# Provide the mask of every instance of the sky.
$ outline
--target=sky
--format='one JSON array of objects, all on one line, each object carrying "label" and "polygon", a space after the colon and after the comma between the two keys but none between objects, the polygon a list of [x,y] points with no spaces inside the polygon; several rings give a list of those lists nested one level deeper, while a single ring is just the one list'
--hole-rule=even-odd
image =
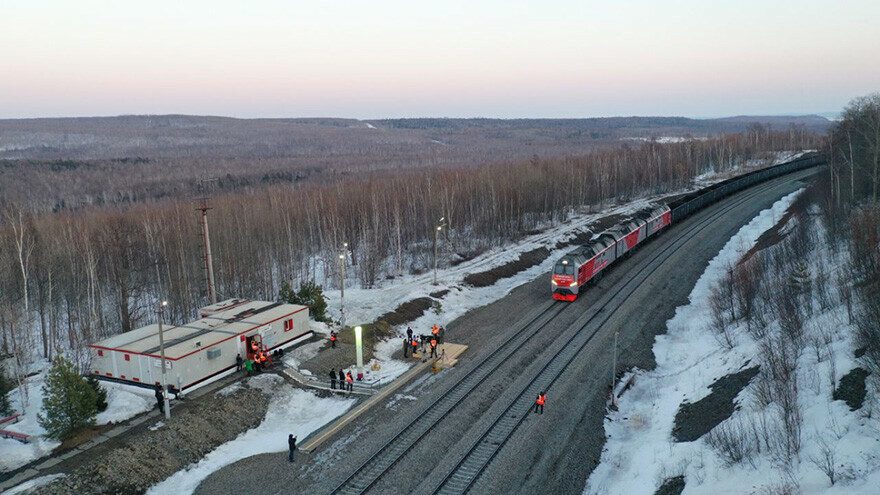
[{"label": "sky", "polygon": [[404,117],[489,117],[512,118],[674,115],[693,117],[798,114],[838,111],[854,97],[880,90],[880,32],[874,24],[880,17],[880,2],[856,0],[620,1],[377,0],[121,1],[1,0],[0,11],[0,118],[172,113],[245,117],[345,117],[365,119]]}]

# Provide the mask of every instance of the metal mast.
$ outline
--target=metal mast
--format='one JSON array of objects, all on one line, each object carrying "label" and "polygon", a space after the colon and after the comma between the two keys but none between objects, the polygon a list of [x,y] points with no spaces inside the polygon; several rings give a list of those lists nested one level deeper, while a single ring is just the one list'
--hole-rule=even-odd
[{"label": "metal mast", "polygon": [[201,225],[204,251],[205,273],[208,296],[211,304],[216,304],[217,300],[215,286],[211,248],[207,215],[208,210],[212,209],[208,204],[208,195],[206,185],[209,182],[216,182],[216,179],[207,179],[200,181],[200,187],[204,193],[201,199],[201,205],[197,208],[201,213]]}]

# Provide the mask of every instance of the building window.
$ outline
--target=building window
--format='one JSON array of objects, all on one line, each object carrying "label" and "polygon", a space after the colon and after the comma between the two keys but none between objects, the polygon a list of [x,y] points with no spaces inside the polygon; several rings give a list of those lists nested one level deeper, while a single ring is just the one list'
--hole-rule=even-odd
[{"label": "building window", "polygon": [[98,352],[98,356],[100,357],[104,355],[102,350],[99,349]]},{"label": "building window", "polygon": [[289,319],[284,321],[284,329],[285,331],[289,331],[293,330],[293,319]]},{"label": "building window", "polygon": [[126,354],[125,355],[125,361],[130,361],[130,355]]}]

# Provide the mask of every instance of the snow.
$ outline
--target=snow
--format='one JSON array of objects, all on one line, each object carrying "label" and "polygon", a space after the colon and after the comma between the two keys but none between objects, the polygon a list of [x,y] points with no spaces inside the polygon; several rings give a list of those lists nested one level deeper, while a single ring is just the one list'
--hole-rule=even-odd
[{"label": "snow", "polygon": [[[37,414],[41,412],[43,400],[43,386],[45,382],[46,370],[37,375],[30,377],[28,387],[30,397],[27,409],[19,419],[18,423],[3,425],[2,429],[30,435],[30,442],[26,444],[13,439],[0,438],[0,472],[8,472],[50,454],[61,442],[43,437],[46,432],[37,420]],[[152,405],[152,394],[147,391],[118,384],[101,382],[101,386],[108,391],[107,399],[108,408],[96,416],[96,424],[118,423],[150,410]],[[10,403],[17,412],[20,405],[18,388],[7,393]]]},{"label": "snow", "polygon": [[278,375],[265,374],[250,377],[248,385],[271,391],[272,397],[265,418],[259,426],[241,434],[236,439],[222,445],[186,470],[179,471],[164,481],[150,488],[147,495],[180,494],[192,494],[201,481],[214,472],[241,459],[260,454],[287,452],[287,434],[292,434],[300,440],[344,413],[354,404],[356,400],[336,396],[325,398],[319,397],[311,392],[295,388],[286,383]]},{"label": "snow", "polygon": [[125,421],[139,414],[150,411],[155,405],[154,391],[113,383],[102,382],[101,386],[107,391],[107,400],[108,406],[106,410],[98,414],[96,418],[96,424],[107,424]]},{"label": "snow", "polygon": [[[727,268],[752,247],[760,234],[775,224],[800,191],[780,200],[741,229],[711,262],[691,293],[688,305],[677,308],[674,317],[667,322],[667,333],[656,338],[654,348],[657,366],[653,371],[635,370],[635,385],[618,400],[619,411],[609,413],[605,423],[606,443],[600,462],[587,481],[584,494],[653,494],[664,479],[684,474],[686,483],[683,494],[748,493],[767,493],[772,487],[795,482],[803,493],[838,494],[876,494],[880,481],[880,452],[875,425],[857,413],[851,412],[842,401],[831,401],[832,386],[827,381],[830,366],[836,366],[838,378],[855,366],[848,331],[842,331],[846,319],[844,307],[837,307],[818,315],[806,325],[809,329],[836,328],[832,357],[820,363],[806,351],[798,363],[800,390],[799,402],[803,410],[803,449],[788,473],[764,451],[751,461],[728,466],[705,441],[705,436],[693,442],[674,442],[671,435],[675,415],[684,400],[695,402],[709,394],[708,386],[716,379],[739,370],[759,355],[757,344],[743,329],[735,334],[736,344],[732,350],[722,349],[714,333],[709,329],[711,314],[709,304],[711,289],[725,276]],[[846,466],[854,479],[841,481],[831,487],[825,475],[808,459],[818,457],[821,443],[831,444],[836,451],[838,464]],[[754,381],[738,397],[739,408],[727,422],[745,424],[762,413],[756,406],[743,401]]]},{"label": "snow", "polygon": [[56,480],[65,476],[65,474],[52,474],[31,479],[12,488],[3,492],[3,495],[15,495],[29,493],[30,490],[38,487],[46,485]]}]

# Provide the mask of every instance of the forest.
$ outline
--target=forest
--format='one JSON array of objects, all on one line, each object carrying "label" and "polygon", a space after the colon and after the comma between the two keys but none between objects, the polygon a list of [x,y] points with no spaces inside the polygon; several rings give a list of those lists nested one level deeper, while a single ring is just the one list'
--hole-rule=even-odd
[{"label": "forest", "polygon": [[[432,266],[434,231],[442,216],[445,227],[439,243],[438,263],[444,267],[566,220],[575,213],[646,196],[669,194],[689,188],[695,178],[708,172],[730,174],[745,166],[765,165],[770,152],[826,148],[826,136],[795,128],[779,131],[754,123],[747,132],[661,143],[656,140],[633,141],[578,155],[527,158],[474,165],[427,167],[337,175],[332,180],[298,183],[268,181],[259,186],[211,193],[209,216],[218,296],[275,300],[284,281],[295,287],[310,279],[326,287],[339,287],[339,256],[346,242],[346,284],[368,288],[405,273],[422,273]],[[192,319],[206,299],[197,201],[170,196],[158,201],[98,205],[73,209],[46,210],[43,203],[4,197],[0,235],[0,349],[15,358],[17,376],[22,377],[36,354],[50,359],[62,349],[84,370],[87,366],[86,344],[152,322],[157,300],[169,300],[166,318],[177,324]]]}]

